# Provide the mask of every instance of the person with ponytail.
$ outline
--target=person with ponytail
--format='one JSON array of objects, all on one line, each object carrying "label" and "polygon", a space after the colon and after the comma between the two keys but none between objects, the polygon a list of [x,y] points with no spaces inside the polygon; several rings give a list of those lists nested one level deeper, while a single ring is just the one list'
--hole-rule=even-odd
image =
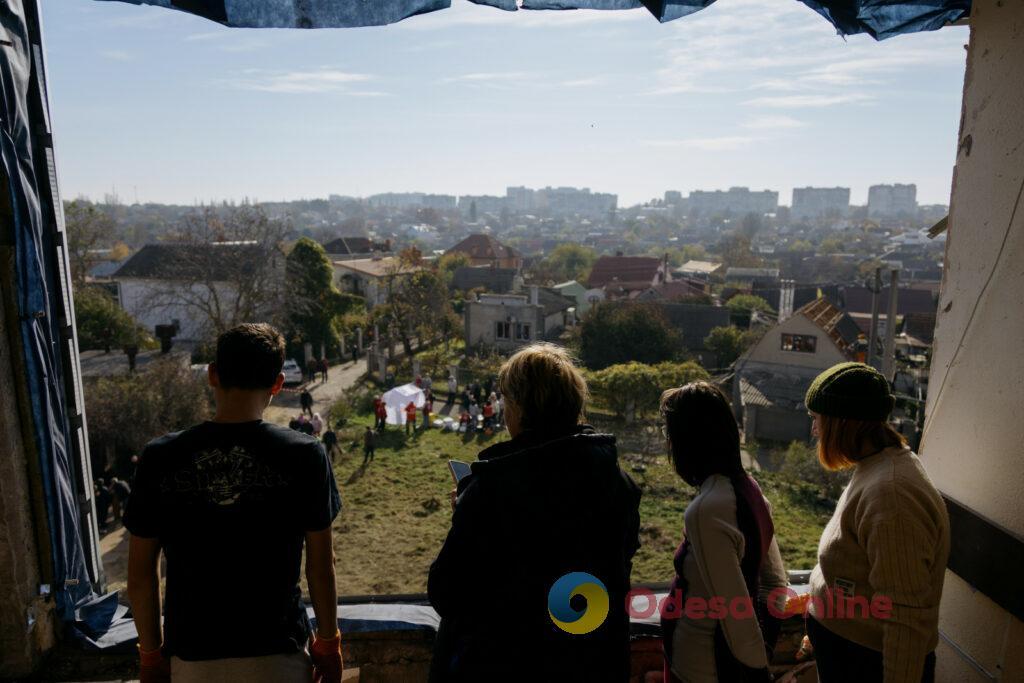
[{"label": "person with ponytail", "polygon": [[742,469],[739,432],[727,397],[714,385],[701,381],[666,391],[661,400],[663,427],[676,473],[699,492],[684,511],[685,536],[673,559],[676,573],[662,617],[665,658],[665,683],[739,683],[771,680],[768,667],[780,623],[768,613],[768,595],[783,603],[775,606],[777,615],[784,609],[785,591],[788,581],[774,533],[771,510],[756,482]]}]

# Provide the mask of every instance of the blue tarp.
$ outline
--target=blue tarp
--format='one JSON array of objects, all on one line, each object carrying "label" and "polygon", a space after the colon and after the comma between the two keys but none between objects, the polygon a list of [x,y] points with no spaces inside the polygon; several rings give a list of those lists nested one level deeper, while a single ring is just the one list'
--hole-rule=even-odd
[{"label": "blue tarp", "polygon": [[47,155],[50,132],[39,32],[36,4],[10,0],[0,5],[0,21],[6,41],[0,60],[0,164],[6,177],[11,206],[15,252],[17,312],[34,433],[51,546],[53,584],[52,589],[61,617],[70,621],[76,603],[92,595],[82,534],[66,393],[68,385],[59,345],[67,342],[61,331],[61,319],[69,319],[62,294],[62,264],[56,257],[61,238],[58,229],[58,213],[50,198],[56,194],[53,160]]},{"label": "blue tarp", "polygon": [[[451,0],[114,0],[183,10],[234,27],[285,28],[330,28],[386,25],[416,15],[448,8]],[[866,33],[879,40],[906,33],[935,30],[949,23],[969,17],[971,0],[904,0],[887,2],[878,0],[799,0],[831,22],[841,35]],[[559,10],[582,9],[619,10],[645,7],[661,22],[678,19],[709,6],[715,0],[522,0],[520,8],[532,10]],[[510,11],[520,9],[516,0],[470,0],[475,3]],[[773,0],[781,3],[789,0]]]}]

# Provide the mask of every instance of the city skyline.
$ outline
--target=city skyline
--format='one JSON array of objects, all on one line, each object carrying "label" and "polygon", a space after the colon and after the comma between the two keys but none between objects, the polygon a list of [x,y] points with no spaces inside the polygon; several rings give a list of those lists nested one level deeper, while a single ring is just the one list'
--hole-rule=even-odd
[{"label": "city skyline", "polygon": [[863,35],[840,39],[828,24],[805,7],[748,0],[720,3],[683,20],[659,26],[645,11],[505,12],[458,1],[448,10],[380,28],[314,31],[229,29],[179,12],[116,3],[70,0],[45,5],[50,89],[63,194],[99,199],[114,188],[127,201],[187,204],[248,198],[267,201],[394,192],[500,196],[505,186],[569,186],[619,194],[620,207],[660,198],[666,190],[773,189],[787,202],[794,187],[851,187],[853,205],[865,205],[870,184],[916,183],[920,204],[948,204],[963,75],[965,27],[875,42]]}]

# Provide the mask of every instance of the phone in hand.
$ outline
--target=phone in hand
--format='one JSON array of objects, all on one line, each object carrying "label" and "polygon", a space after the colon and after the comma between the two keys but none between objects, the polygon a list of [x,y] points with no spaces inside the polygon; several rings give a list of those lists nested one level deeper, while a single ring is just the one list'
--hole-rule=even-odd
[{"label": "phone in hand", "polygon": [[469,463],[457,460],[448,460],[448,467],[455,483],[457,483],[471,473],[471,467]]}]

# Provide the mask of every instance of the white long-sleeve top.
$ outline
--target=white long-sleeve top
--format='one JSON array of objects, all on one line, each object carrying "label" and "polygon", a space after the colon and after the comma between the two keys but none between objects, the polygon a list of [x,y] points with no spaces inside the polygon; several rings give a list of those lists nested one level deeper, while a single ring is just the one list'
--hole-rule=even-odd
[{"label": "white long-sleeve top", "polygon": [[[690,547],[683,561],[683,576],[687,584],[686,598],[697,597],[709,600],[713,597],[724,598],[727,607],[735,597],[747,597],[748,593],[741,569],[741,561],[746,550],[744,537],[737,523],[735,492],[729,478],[721,475],[712,475],[702,483],[699,494],[688,506],[684,514],[685,528]],[[756,617],[738,618],[731,613],[720,621],[707,615],[699,619],[689,618],[683,611],[674,633],[672,670],[685,683],[714,683],[718,682],[714,654],[714,635],[716,626],[721,623],[725,638],[733,655],[745,665],[756,668],[766,667],[768,663],[762,634]],[[777,542],[773,539],[759,575],[761,596],[765,596],[775,588],[788,586],[788,581]]]}]

